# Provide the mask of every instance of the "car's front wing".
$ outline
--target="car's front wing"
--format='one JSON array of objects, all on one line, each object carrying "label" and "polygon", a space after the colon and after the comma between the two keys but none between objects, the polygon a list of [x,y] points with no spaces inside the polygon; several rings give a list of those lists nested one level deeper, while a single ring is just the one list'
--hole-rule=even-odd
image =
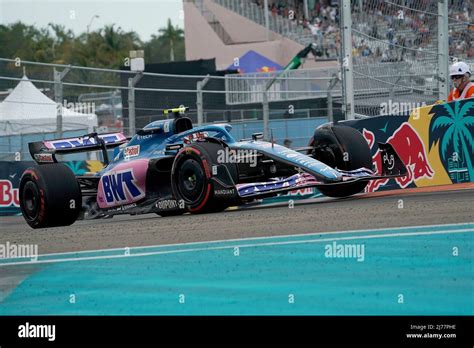
[{"label": "car's front wing", "polygon": [[286,178],[276,178],[272,181],[246,184],[240,184],[236,185],[238,195],[244,199],[257,198],[261,198],[298,189],[313,187],[317,188],[325,186],[346,185],[351,182],[377,180],[377,179],[398,177],[406,175],[407,171],[405,166],[390,144],[379,143],[379,148],[381,152],[382,162],[382,166],[381,173],[376,173],[370,169],[364,168],[348,171],[331,168],[331,171],[336,172],[337,181],[332,181],[322,180],[309,173],[303,171],[305,166],[301,166],[301,173],[296,174]]}]

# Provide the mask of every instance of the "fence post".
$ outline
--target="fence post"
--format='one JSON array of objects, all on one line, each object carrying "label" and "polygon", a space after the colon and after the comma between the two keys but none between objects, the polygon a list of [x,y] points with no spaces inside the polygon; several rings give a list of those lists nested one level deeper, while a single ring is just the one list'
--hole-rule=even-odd
[{"label": "fence post", "polygon": [[343,83],[344,103],[345,117],[347,121],[355,118],[354,111],[354,99],[353,76],[352,44],[352,29],[351,6],[351,0],[341,0],[342,4],[342,44],[343,48],[342,61]]},{"label": "fence post", "polygon": [[67,66],[63,71],[59,71],[55,68],[53,69],[54,85],[54,93],[56,105],[57,114],[56,121],[56,132],[58,138],[62,138],[63,130],[62,103],[63,105],[63,87],[62,80],[67,74],[71,69]]},{"label": "fence post", "polygon": [[334,122],[333,107],[333,105],[332,92],[334,88],[340,80],[338,74],[334,73],[331,79],[329,80],[328,85],[327,99],[328,107],[328,121],[330,122]]},{"label": "fence post", "polygon": [[129,136],[133,136],[136,127],[135,124],[135,97],[133,85],[133,78],[128,78],[128,106],[129,110],[128,114],[129,118],[129,129],[128,134]]},{"label": "fence post", "polygon": [[135,92],[134,88],[143,76],[143,73],[140,72],[132,78],[128,78],[128,96],[129,118],[129,131],[128,135],[130,136],[134,136],[136,132],[136,126],[135,103]]},{"label": "fence post", "polygon": [[309,15],[308,4],[308,0],[303,0],[304,14],[306,20],[309,20]]},{"label": "fence post", "polygon": [[208,74],[202,81],[198,81],[197,84],[197,99],[196,103],[197,109],[197,118],[198,126],[201,126],[203,123],[203,118],[204,120],[203,113],[203,94],[202,90],[209,81],[210,79],[210,75]]},{"label": "fence post", "polygon": [[263,92],[263,103],[262,101],[263,107],[263,136],[265,140],[269,140],[269,108],[268,95],[268,91],[266,88]]},{"label": "fence post", "polygon": [[268,4],[268,0],[264,0],[264,9],[265,19],[266,37],[266,41],[268,41],[270,40],[269,25],[269,13]]},{"label": "fence post", "polygon": [[449,56],[448,13],[448,0],[438,0],[438,86],[439,94],[438,98],[441,100],[447,100],[448,95],[449,91]]}]

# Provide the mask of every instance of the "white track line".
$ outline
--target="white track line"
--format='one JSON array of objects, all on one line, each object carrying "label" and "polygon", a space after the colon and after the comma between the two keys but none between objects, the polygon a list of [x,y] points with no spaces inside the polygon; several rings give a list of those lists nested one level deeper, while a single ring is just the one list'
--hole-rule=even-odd
[{"label": "white track line", "polygon": [[108,259],[123,258],[140,257],[156,255],[203,251],[217,250],[239,248],[244,248],[268,246],[317,243],[341,240],[354,240],[363,239],[386,238],[409,236],[411,236],[446,234],[463,233],[470,232],[474,233],[474,228],[468,229],[451,230],[441,231],[423,232],[401,233],[385,234],[362,236],[357,236],[333,238],[317,239],[279,242],[267,243],[248,244],[238,245],[188,249],[176,250],[162,251],[124,255],[93,256],[89,257],[79,258],[59,259],[55,260],[25,261],[0,264],[0,267],[5,266],[32,264],[38,264],[55,263],[79,261],[93,260]]},{"label": "white track line", "polygon": [[238,242],[242,241],[261,240],[269,239],[268,240],[283,238],[312,236],[323,235],[333,235],[355,233],[367,233],[381,231],[392,231],[409,230],[421,228],[443,228],[454,227],[462,225],[474,224],[474,222],[467,222],[463,223],[434,225],[411,226],[388,228],[368,229],[352,230],[342,231],[320,232],[295,234],[279,235],[271,236],[253,237],[232,239],[192,242],[154,245],[130,247],[126,246],[119,248],[88,250],[64,252],[43,254],[38,256],[50,256],[74,254],[109,252],[118,251],[128,248],[129,250],[140,249],[148,249],[162,247],[184,246],[217,243]]}]

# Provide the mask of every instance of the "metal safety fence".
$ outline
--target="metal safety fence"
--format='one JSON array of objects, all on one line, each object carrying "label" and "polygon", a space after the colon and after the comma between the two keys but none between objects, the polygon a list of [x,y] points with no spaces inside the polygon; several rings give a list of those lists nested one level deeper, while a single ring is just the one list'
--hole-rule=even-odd
[{"label": "metal safety fence", "polygon": [[352,1],[351,12],[351,52],[353,65],[352,69],[354,98],[353,114],[371,116],[380,114],[382,105],[410,105],[407,112],[419,106],[432,103],[438,100],[446,100],[450,86],[448,67],[453,61],[461,60],[474,61],[474,24],[472,20],[474,11],[474,3],[470,1],[456,0],[393,0],[389,1],[371,0]]},{"label": "metal safety fence", "polygon": [[[317,14],[324,12],[340,27],[336,30],[342,38],[338,54],[341,68],[304,69],[281,72],[224,75],[218,71],[212,74],[181,75],[131,71],[127,68],[116,70],[23,61],[20,56],[13,59],[0,58],[0,102],[7,100],[10,108],[22,116],[18,119],[0,119],[0,153],[11,153],[11,148],[17,146],[13,135],[39,133],[38,137],[61,136],[72,130],[94,128],[100,132],[122,130],[129,136],[148,123],[165,117],[162,110],[181,105],[190,106],[189,116],[197,124],[223,122],[234,124],[239,130],[259,127],[268,140],[275,120],[289,121],[316,118],[335,119],[373,116],[382,114],[409,113],[413,108],[445,98],[450,87],[447,65],[456,60],[466,60],[474,69],[474,26],[472,22],[474,7],[472,1],[456,0],[357,0],[353,1],[341,0],[338,5],[325,5]],[[192,0],[211,23],[215,23],[205,5],[212,1],[269,28],[271,32],[287,37],[301,43],[314,42],[318,38],[302,39],[307,37],[300,21],[288,18],[286,12],[294,10],[288,5],[282,5],[268,17],[261,1],[245,0]],[[37,116],[46,113],[50,115],[48,124]],[[24,86],[22,93],[11,93],[20,85]],[[397,113],[386,106],[399,104]],[[91,116],[82,121],[77,114]],[[22,151],[26,151],[24,141],[20,141]],[[30,96],[34,89],[47,99],[37,94]],[[253,127],[241,126],[251,122]],[[225,43],[225,31],[221,36]],[[37,130],[40,122],[42,131]]]},{"label": "metal safety fence", "polygon": [[[458,59],[474,64],[474,2],[467,0],[394,0],[389,1],[375,0],[304,1],[246,0],[192,0],[205,12],[207,3],[211,1],[268,29],[267,40],[274,40],[279,35],[293,40],[303,45],[312,43],[325,52],[324,57],[338,58],[342,67],[342,98],[334,99],[342,105],[347,118],[375,116],[385,112],[382,106],[388,103],[410,105],[409,109],[440,100],[446,100],[450,85],[447,66]],[[237,77],[231,81],[231,87],[260,91],[263,84],[251,83],[247,86]],[[269,92],[268,100],[286,94],[285,84],[274,84]],[[253,96],[234,95],[236,103],[248,99],[258,100],[264,95],[258,93]]]},{"label": "metal safety fence", "polygon": [[[306,143],[308,135],[300,136],[295,125],[271,123],[276,120],[290,121],[317,118],[326,120],[329,112],[341,115],[339,110],[335,110],[325,102],[328,76],[320,71],[321,79],[317,80],[313,73],[297,71],[280,76],[275,75],[261,76],[237,76],[241,85],[233,86],[235,76],[179,75],[104,69],[23,61],[19,59],[0,58],[0,156],[3,160],[20,155],[28,157],[28,142],[67,136],[78,136],[77,129],[83,134],[91,131],[106,132],[121,131],[130,136],[150,122],[166,118],[162,110],[181,105],[190,106],[188,115],[195,124],[222,122],[234,124],[238,131],[248,137],[246,129],[261,131],[271,126],[274,133],[282,142],[289,136],[296,142]],[[263,90],[254,87],[259,84],[267,85],[269,81],[285,87],[285,94],[272,95],[269,107],[262,107]],[[246,127],[246,123],[251,123],[252,127]],[[295,130],[288,133],[289,127]]]}]

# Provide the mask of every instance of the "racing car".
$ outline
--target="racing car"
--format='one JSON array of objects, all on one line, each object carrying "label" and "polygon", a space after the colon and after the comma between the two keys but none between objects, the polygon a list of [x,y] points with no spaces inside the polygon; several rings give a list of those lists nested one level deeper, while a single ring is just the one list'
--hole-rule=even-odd
[{"label": "racing car", "polygon": [[[186,117],[187,106],[165,110],[166,119],[151,122],[129,139],[121,133],[88,134],[81,137],[50,140],[29,143],[29,152],[38,165],[28,168],[21,177],[19,193],[21,211],[27,223],[33,228],[41,228],[72,225],[78,218],[110,217],[119,214],[136,214],[155,213],[161,216],[218,212],[232,206],[238,206],[260,199],[281,194],[296,189],[315,187],[324,195],[332,197],[345,197],[361,192],[370,180],[406,175],[406,168],[390,144],[378,144],[383,160],[380,174],[373,171],[370,149],[365,139],[356,129],[340,124],[326,124],[316,129],[309,145],[298,149],[292,149],[276,144],[273,140],[264,142],[262,133],[254,133],[251,138],[237,141],[231,134],[231,124],[213,124],[194,127],[190,118]],[[100,150],[105,166],[99,172],[76,175],[65,165],[57,161],[59,155]],[[113,159],[109,161],[109,153],[113,151]]]}]

